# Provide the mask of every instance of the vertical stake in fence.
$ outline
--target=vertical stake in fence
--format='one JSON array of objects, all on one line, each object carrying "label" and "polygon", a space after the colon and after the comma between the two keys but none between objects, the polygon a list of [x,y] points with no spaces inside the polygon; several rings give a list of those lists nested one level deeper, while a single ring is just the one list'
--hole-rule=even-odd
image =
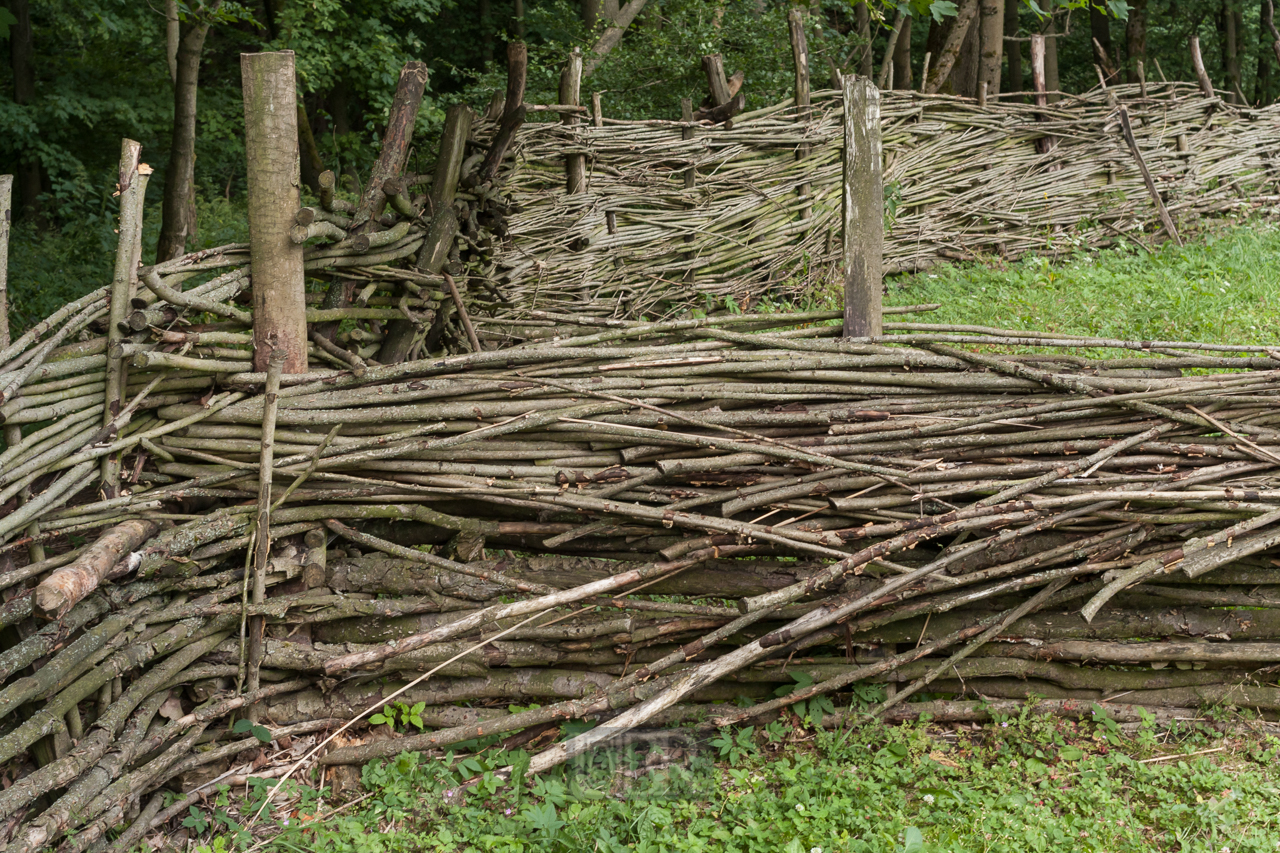
[{"label": "vertical stake in fence", "polygon": [[248,188],[253,317],[254,370],[265,372],[273,349],[284,351],[284,373],[301,373],[307,370],[307,336],[305,309],[303,246],[293,243],[288,234],[301,205],[294,55],[292,51],[241,54]]},{"label": "vertical stake in fence", "polygon": [[[804,16],[801,10],[792,8],[788,16],[789,32],[792,49],[795,75],[794,96],[797,120],[804,126],[809,122],[811,104],[807,41],[804,29]],[[810,182],[804,181],[797,187],[797,193],[805,202],[800,209],[799,215],[802,220],[808,220],[811,215],[811,206],[808,202],[811,190]],[[810,152],[810,144],[803,142],[796,147],[796,160],[804,159]]]},{"label": "vertical stake in fence", "polygon": [[1140,95],[1144,100],[1148,97],[1146,85],[1144,64],[1142,60],[1136,60],[1136,72],[1140,88]]},{"label": "vertical stake in fence", "polygon": [[[1031,57],[1034,97],[1036,106],[1042,109],[1047,108],[1048,103],[1046,87],[1045,62],[1046,51],[1045,38],[1042,34],[1032,34],[1031,39]],[[1042,155],[1048,153],[1053,148],[1053,141],[1048,135],[1036,139],[1035,146],[1038,153]],[[1037,113],[1037,121],[1045,121],[1045,116],[1041,113]]]},{"label": "vertical stake in fence", "polygon": [[[693,119],[692,98],[681,98],[681,119],[685,124],[681,132],[682,140],[687,141],[693,139],[694,133],[692,125]],[[685,191],[694,190],[696,178],[696,167],[691,165],[684,171],[683,178]],[[692,265],[693,254],[685,254],[685,261],[691,265],[686,268],[683,278],[684,283],[692,283],[695,277]],[[688,235],[683,239],[687,243],[693,243],[693,235]],[[690,208],[695,205],[690,201],[685,205]]]},{"label": "vertical stake in fence", "polygon": [[[274,457],[274,442],[282,371],[288,361],[288,353],[281,348],[268,353],[264,399],[259,474],[259,489],[254,528],[254,557],[252,591],[252,603],[259,606],[265,603],[265,579],[271,550],[270,519]],[[245,688],[246,692],[254,692],[260,687],[260,669],[265,647],[265,615],[256,614],[248,618],[248,649]],[[253,721],[257,721],[257,710],[251,707],[246,715]]]},{"label": "vertical stake in fence", "polygon": [[1213,86],[1205,67],[1202,57],[1198,35],[1192,35],[1189,39],[1189,46],[1193,65],[1199,84],[1202,93],[1205,98],[1214,98],[1215,94]]},{"label": "vertical stake in fence", "polygon": [[8,312],[7,273],[9,235],[11,223],[13,175],[0,175],[0,350],[8,347],[11,341]]},{"label": "vertical stake in fence", "polygon": [[[598,129],[603,128],[602,97],[600,92],[594,92],[592,95],[592,119],[593,127]],[[607,210],[605,215],[608,234],[613,235],[617,233],[616,214],[613,210]],[[615,258],[614,263],[615,268],[620,267],[621,263],[619,259]]]},{"label": "vertical stake in fence", "polygon": [[843,80],[844,130],[843,190],[843,255],[842,260],[844,301],[843,335],[848,338],[882,335],[883,189],[879,91],[869,79],[849,74]]},{"label": "vertical stake in fence", "polygon": [[[116,354],[122,342],[137,278],[137,269],[141,253],[141,235],[145,192],[151,168],[139,162],[142,144],[126,138],[122,144],[118,173],[118,188],[120,203],[117,254],[111,287],[107,339],[106,387],[103,423],[108,426],[119,413],[127,382],[127,367],[125,358]],[[117,454],[102,456],[100,471],[104,498],[111,499],[119,496],[120,459]]]},{"label": "vertical stake in fence", "polygon": [[926,88],[931,57],[931,52],[926,52],[923,61],[921,79],[920,92],[924,93]]},{"label": "vertical stake in fence", "polygon": [[[575,47],[561,73],[558,97],[560,105],[579,106],[583,63],[582,53]],[[566,190],[570,195],[586,192],[585,155],[580,153],[566,155]],[[561,125],[572,126],[579,124],[579,117],[572,113],[563,113],[560,119]]]}]

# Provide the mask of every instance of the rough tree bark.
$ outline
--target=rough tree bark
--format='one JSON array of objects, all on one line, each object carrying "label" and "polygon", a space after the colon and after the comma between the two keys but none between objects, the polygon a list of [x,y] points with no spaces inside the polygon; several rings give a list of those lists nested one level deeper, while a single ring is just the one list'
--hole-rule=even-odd
[{"label": "rough tree bark", "polygon": [[913,89],[912,80],[911,55],[911,35],[912,17],[908,16],[904,19],[893,54],[893,73],[894,89],[909,90]]},{"label": "rough tree bark", "polygon": [[[1058,58],[1058,35],[1055,22],[1051,16],[1043,31],[1045,36],[1045,86],[1048,93],[1048,103],[1055,103],[1060,100],[1060,80]],[[1051,10],[1053,3],[1046,7]]]},{"label": "rough tree bark", "polygon": [[10,330],[8,316],[7,270],[8,260],[8,247],[12,205],[12,193],[13,175],[0,175],[0,350],[10,346]]},{"label": "rough tree bark", "polygon": [[[981,0],[980,19],[980,53],[978,75],[978,87],[986,83],[988,97],[998,94],[1001,90],[1001,72],[1003,48],[1003,35],[1006,0]],[[1008,0],[1016,4],[1018,0]]]},{"label": "rough tree bark", "polygon": [[177,6],[177,0],[166,0],[165,10],[166,20],[166,56],[171,82],[177,84],[177,57],[181,35],[180,21]]},{"label": "rough tree bark", "polygon": [[[1105,72],[1112,66],[1113,51],[1110,26],[1111,18],[1107,13],[1097,6],[1089,6],[1090,37],[1098,43],[1093,52],[1095,61],[1099,63]],[[1096,55],[1099,49],[1103,53],[1102,58]],[[1115,81],[1109,78],[1106,82],[1110,84]]]},{"label": "rough tree bark", "polygon": [[[9,0],[8,9],[17,21],[10,28],[11,65],[14,78],[14,103],[19,106],[31,105],[35,97],[34,44],[28,0]],[[28,155],[20,160],[17,176],[21,209],[25,212],[38,213],[42,174],[39,162]]]},{"label": "rough tree bark", "polygon": [[272,349],[283,349],[286,353],[285,373],[301,373],[307,370],[307,334],[305,314],[303,247],[289,239],[297,209],[301,207],[294,56],[292,51],[241,55],[244,101],[250,232],[250,254],[253,273],[253,329],[255,370],[265,372]]},{"label": "rough tree bark", "polygon": [[1148,0],[1135,0],[1130,5],[1129,14],[1125,30],[1127,60],[1128,66],[1128,83],[1138,83],[1137,63],[1141,61],[1145,62],[1146,57],[1147,9]]},{"label": "rough tree bark", "polygon": [[936,93],[949,78],[959,56],[963,44],[972,23],[978,12],[978,0],[962,0],[953,23],[940,49],[934,56],[934,63],[924,87],[925,93]]},{"label": "rough tree bark", "polygon": [[843,333],[846,338],[882,335],[883,187],[879,92],[870,79],[845,77],[843,92],[844,110],[843,203],[842,207],[844,239],[842,257],[844,305]]},{"label": "rough tree bark", "polygon": [[1005,39],[1009,40],[1005,51],[1008,62],[1008,72],[1003,84],[1003,89],[1008,92],[1019,92],[1025,89],[1023,78],[1022,55],[1022,43],[1017,40],[1020,28],[1019,14],[1020,0],[1006,0],[1005,5],[1004,34]]},{"label": "rough tree bark", "polygon": [[[952,93],[958,96],[972,98],[977,96],[979,73],[980,51],[980,18],[976,17],[969,25],[949,80]],[[979,14],[983,0],[979,0]]]},{"label": "rough tree bark", "polygon": [[358,233],[364,233],[372,229],[385,209],[387,201],[382,185],[389,179],[397,177],[402,173],[412,139],[417,116],[428,78],[426,63],[411,60],[403,67],[390,110],[379,157],[371,171],[369,181],[352,221]]},{"label": "rough tree bark", "polygon": [[173,131],[163,199],[161,232],[158,240],[156,260],[162,262],[185,254],[188,242],[195,236],[196,221],[194,171],[198,83],[200,62],[204,43],[212,21],[211,14],[221,5],[221,0],[217,0],[206,10],[196,14],[196,20],[183,26],[176,56],[176,74],[174,86],[174,108]]},{"label": "rough tree bark", "polygon": [[857,66],[859,75],[870,77],[873,72],[872,39],[869,8],[865,2],[860,2],[855,7],[855,15],[856,29],[860,44],[857,51],[858,61]]}]

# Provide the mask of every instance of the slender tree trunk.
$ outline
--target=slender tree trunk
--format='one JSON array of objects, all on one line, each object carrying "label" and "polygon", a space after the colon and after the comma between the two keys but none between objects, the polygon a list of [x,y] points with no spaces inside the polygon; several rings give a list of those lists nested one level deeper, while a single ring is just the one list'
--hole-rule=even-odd
[{"label": "slender tree trunk", "polygon": [[1224,0],[1218,17],[1220,41],[1221,63],[1225,87],[1228,91],[1227,98],[1229,102],[1237,104],[1240,100],[1239,93],[1241,86],[1240,52],[1239,48],[1241,29],[1238,25],[1237,14],[1231,7],[1230,0]]},{"label": "slender tree trunk", "polygon": [[[1008,63],[1008,72],[1004,82],[1004,90],[1008,92],[1018,92],[1024,90],[1022,59],[1022,43],[1015,40],[1007,42],[1005,51]],[[1019,14],[1020,0],[1005,0],[1004,37],[1011,39],[1017,39],[1020,29]]]},{"label": "slender tree trunk", "polygon": [[181,30],[177,4],[177,0],[166,0],[165,12],[166,16],[166,54],[171,82],[176,85],[177,81],[177,57],[181,35]]},{"label": "slender tree trunk", "polygon": [[[11,62],[14,80],[14,103],[19,106],[31,105],[35,96],[34,44],[28,0],[9,0],[8,9],[16,20],[10,29]],[[21,158],[17,172],[20,205],[24,212],[32,214],[38,213],[41,188],[41,168],[38,161],[28,153]]]},{"label": "slender tree trunk", "polygon": [[590,29],[594,29],[596,26],[600,17],[601,9],[600,0],[580,0],[580,13],[584,24]]},{"label": "slender tree trunk", "polygon": [[1261,0],[1260,13],[1258,67],[1255,84],[1256,93],[1255,98],[1260,106],[1268,106],[1272,100],[1271,74],[1273,65],[1271,61],[1272,53],[1280,63],[1280,33],[1274,24],[1274,6],[1272,0]]},{"label": "slender tree trunk", "polygon": [[525,27],[524,20],[525,12],[523,0],[514,0],[513,19],[514,17],[513,26],[514,34],[517,39],[523,39],[525,34]]},{"label": "slender tree trunk", "polygon": [[310,188],[313,192],[318,194],[320,190],[319,175],[325,169],[310,122],[309,116],[303,101],[300,97],[297,104],[297,116],[299,135],[300,161],[300,172],[303,183]]},{"label": "slender tree trunk", "polygon": [[925,92],[936,93],[949,78],[960,54],[962,46],[978,11],[978,0],[962,0],[952,25],[939,51],[935,56],[935,63],[925,84]]},{"label": "slender tree trunk", "polygon": [[911,30],[913,18],[909,16],[904,19],[896,45],[893,58],[894,88],[902,90],[912,90],[911,47]]},{"label": "slender tree trunk", "polygon": [[1146,61],[1147,8],[1148,0],[1135,0],[1130,5],[1125,34],[1128,65],[1128,82],[1137,83],[1137,61]]},{"label": "slender tree trunk", "polygon": [[[196,235],[196,218],[194,172],[199,69],[205,40],[211,21],[207,15],[201,15],[197,21],[184,27],[177,54],[177,76],[174,88],[174,118],[169,163],[166,169],[161,231],[157,247],[157,262],[172,259],[185,253],[189,241]],[[208,12],[214,11],[221,4],[218,0]]]},{"label": "slender tree trunk", "polygon": [[[1046,38],[1045,65],[1046,90],[1050,93],[1048,97],[1048,103],[1055,103],[1060,100],[1060,80],[1058,62],[1058,42],[1056,24],[1051,16],[1044,30]],[[1047,4],[1046,9],[1052,13],[1052,4]]]},{"label": "slender tree trunk", "polygon": [[855,7],[856,32],[860,42],[858,53],[857,73],[865,77],[870,77],[873,73],[872,41],[869,9],[865,2],[860,2]]},{"label": "slender tree trunk", "polygon": [[[1006,0],[981,0],[980,37],[980,56],[978,76],[978,87],[986,84],[988,97],[996,95],[1001,91],[1001,79],[1005,9]],[[1015,3],[1019,0],[1008,0]]]},{"label": "slender tree trunk", "polygon": [[491,0],[479,0],[477,8],[481,38],[481,59],[485,69],[493,60],[494,35],[490,25],[491,13]]},{"label": "slender tree trunk", "polygon": [[594,55],[587,58],[583,71],[583,77],[589,76],[597,68],[607,55],[621,40],[627,28],[644,7],[647,0],[631,0],[619,10],[592,49]]},{"label": "slender tree trunk", "polygon": [[951,74],[950,81],[952,92],[957,96],[975,98],[977,94],[980,53],[980,18],[975,18],[970,24]]},{"label": "slender tree trunk", "polygon": [[[1105,74],[1112,64],[1113,51],[1110,26],[1111,18],[1107,13],[1097,6],[1091,5],[1089,9],[1090,29],[1091,38],[1096,41],[1105,56],[1100,60],[1096,55],[1097,48],[1092,49],[1090,53],[1103,69]],[[1107,79],[1108,84],[1114,81]]]},{"label": "slender tree trunk", "polygon": [[1278,30],[1274,21],[1274,6],[1272,0],[1262,0],[1263,7],[1262,9],[1263,25],[1265,29],[1262,39],[1267,40],[1266,32],[1270,34],[1270,39],[1274,53],[1278,62],[1280,62],[1280,30]]}]

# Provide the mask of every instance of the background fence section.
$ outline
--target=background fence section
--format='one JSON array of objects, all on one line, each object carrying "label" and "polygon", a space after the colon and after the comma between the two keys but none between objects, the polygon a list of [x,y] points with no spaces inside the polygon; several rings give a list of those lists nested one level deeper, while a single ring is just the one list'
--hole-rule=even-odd
[{"label": "background fence section", "polygon": [[[800,120],[791,101],[737,116],[728,126],[669,122],[593,121],[525,124],[509,154],[504,190],[515,200],[504,241],[496,241],[482,269],[475,268],[472,292],[479,311],[494,320],[527,316],[531,310],[630,318],[672,316],[691,310],[757,307],[765,300],[802,302],[809,293],[839,288],[842,106],[838,91],[815,92],[808,120]],[[885,273],[919,270],[941,260],[1057,252],[1107,245],[1122,237],[1141,239],[1162,227],[1138,165],[1120,130],[1119,105],[1129,110],[1139,151],[1165,204],[1177,221],[1276,204],[1280,172],[1273,154],[1280,135],[1280,108],[1242,109],[1205,97],[1192,84],[1170,83],[1113,87],[1044,107],[896,91],[885,92],[881,104],[885,174]],[[566,192],[566,159],[578,153],[586,156],[585,192]],[[495,125],[480,121],[476,133],[483,140]]]}]

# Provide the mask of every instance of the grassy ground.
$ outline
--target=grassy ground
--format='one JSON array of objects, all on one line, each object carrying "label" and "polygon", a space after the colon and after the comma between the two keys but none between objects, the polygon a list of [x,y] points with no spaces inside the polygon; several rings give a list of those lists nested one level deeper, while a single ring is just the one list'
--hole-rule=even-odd
[{"label": "grassy ground", "polygon": [[[1078,724],[1027,713],[982,727],[866,724],[835,732],[813,731],[797,719],[710,740],[688,767],[613,777],[581,767],[545,775],[521,791],[502,786],[490,771],[522,756],[485,750],[471,758],[425,759],[411,753],[364,769],[365,798],[332,816],[336,804],[316,801],[312,792],[282,813],[291,817],[258,826],[254,834],[266,850],[377,853],[384,851],[737,851],[929,853],[1059,851],[1273,851],[1280,847],[1280,777],[1273,767],[1280,741],[1264,737],[1228,738],[1195,724],[1173,733],[1145,727],[1127,738],[1105,717]],[[215,834],[210,850],[235,847],[235,827],[260,799],[245,804],[225,792],[206,809],[193,808],[187,825]]]},{"label": "grassy ground", "polygon": [[942,309],[912,319],[920,322],[993,326],[1012,329],[1050,331],[1111,338],[1239,343],[1273,342],[1280,338],[1276,323],[1280,305],[1280,229],[1273,223],[1259,222],[1216,230],[1183,248],[1168,243],[1151,253],[1136,246],[1077,256],[1062,264],[1052,264],[1038,257],[1002,266],[983,264],[937,266],[925,273],[901,277],[891,283],[886,303],[894,305],[940,302]]},{"label": "grassy ground", "polygon": [[[291,805],[253,829],[253,841],[275,851],[701,851],[883,851],[889,853],[984,851],[1271,851],[1280,850],[1279,740],[1258,735],[1224,737],[1199,724],[1168,732],[1146,727],[1126,736],[1104,716],[1083,724],[1041,717],[1031,711],[983,727],[861,724],[838,732],[816,731],[799,720],[713,737],[701,746],[688,770],[612,775],[581,767],[539,778],[528,787],[505,788],[491,770],[521,760],[522,754],[483,749],[468,757],[441,760],[410,755],[365,767],[362,798],[344,805],[305,786],[291,788]],[[943,303],[929,322],[999,326],[1133,339],[1197,340],[1240,343],[1275,341],[1280,295],[1280,230],[1265,223],[1219,230],[1182,250],[1169,245],[1151,254],[1137,247],[1077,257],[1057,266],[1033,259],[1006,266],[941,267],[891,283],[889,304]],[[271,783],[262,780],[248,799],[225,790],[191,811],[185,824],[204,850],[244,849],[253,842],[240,824]]]}]

